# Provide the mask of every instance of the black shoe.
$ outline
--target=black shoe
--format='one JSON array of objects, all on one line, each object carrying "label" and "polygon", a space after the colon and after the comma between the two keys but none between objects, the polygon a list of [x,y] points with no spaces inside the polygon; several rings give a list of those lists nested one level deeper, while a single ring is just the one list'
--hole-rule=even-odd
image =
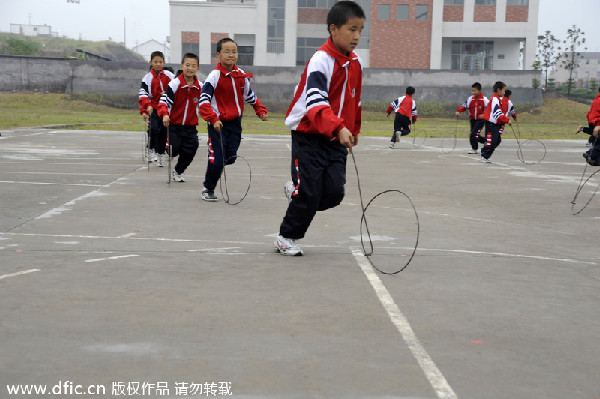
[{"label": "black shoe", "polygon": [[218,201],[218,199],[216,195],[215,196],[214,191],[205,189],[202,192],[202,199],[209,202],[214,202]]},{"label": "black shoe", "polygon": [[589,157],[587,159],[587,163],[591,166],[600,166],[600,163],[597,161]]}]

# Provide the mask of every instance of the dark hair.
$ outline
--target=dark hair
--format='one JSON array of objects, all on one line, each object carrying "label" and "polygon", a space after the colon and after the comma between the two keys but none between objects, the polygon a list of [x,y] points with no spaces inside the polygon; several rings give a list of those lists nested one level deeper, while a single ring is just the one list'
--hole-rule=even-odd
[{"label": "dark hair", "polygon": [[237,48],[238,44],[234,40],[228,37],[227,37],[219,40],[216,45],[216,52],[221,52],[222,48],[222,46],[224,43],[231,42],[235,44]]},{"label": "dark hair", "polygon": [[353,1],[339,1],[332,7],[328,13],[327,18],[327,28],[330,34],[330,27],[332,24],[339,28],[345,24],[349,18],[354,17],[366,19],[364,11],[359,4]]},{"label": "dark hair", "polygon": [[505,97],[510,97],[512,95],[512,91],[508,89],[505,91]]},{"label": "dark hair", "polygon": [[475,82],[472,86],[472,88],[474,88],[478,90],[479,91],[483,90],[482,89],[482,87],[480,83],[479,82]]},{"label": "dark hair", "polygon": [[408,86],[406,89],[406,94],[409,95],[413,95],[415,92],[415,88],[411,86]]},{"label": "dark hair", "polygon": [[501,81],[497,81],[493,86],[494,93],[495,93],[499,90],[505,87],[506,87],[506,85],[505,83]]},{"label": "dark hair", "polygon": [[151,60],[155,57],[161,57],[164,61],[164,54],[160,51],[155,51],[151,53],[150,60]]},{"label": "dark hair", "polygon": [[193,53],[185,53],[183,57],[182,56],[182,60],[181,64],[183,64],[185,59],[187,58],[190,59],[195,59],[199,65],[199,59],[198,55],[197,55]]},{"label": "dark hair", "polygon": [[183,70],[182,69],[178,69],[177,73],[174,75],[178,76],[182,74],[183,72]]},{"label": "dark hair", "polygon": [[164,70],[168,71],[172,73],[174,73],[174,69],[171,67],[168,66],[164,67]]}]

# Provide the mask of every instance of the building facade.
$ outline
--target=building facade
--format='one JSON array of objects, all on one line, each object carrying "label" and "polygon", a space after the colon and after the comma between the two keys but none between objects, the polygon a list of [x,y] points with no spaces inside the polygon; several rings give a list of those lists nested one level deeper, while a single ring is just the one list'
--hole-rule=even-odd
[{"label": "building facade", "polygon": [[[171,62],[170,57],[170,49],[169,45],[165,42],[162,43],[156,40],[151,39],[135,46],[131,50],[139,54],[146,60],[150,60],[151,52],[157,51],[161,51],[165,57],[165,61],[169,63]],[[179,62],[176,59],[175,62]]]},{"label": "building facade", "polygon": [[[579,67],[574,70],[572,78],[573,79],[574,87],[588,89],[593,86],[597,87],[600,82],[600,52],[580,52],[581,58],[579,61]],[[554,72],[551,76],[554,77],[557,85],[563,85],[568,83],[569,75],[569,71],[561,67],[561,61],[567,56],[563,54],[558,62]]]},{"label": "building facade", "polygon": [[[539,0],[355,0],[365,11],[367,18],[361,42],[357,51],[366,67],[377,68],[474,70],[508,70],[531,69],[535,56],[537,37]],[[240,54],[239,65],[284,66],[304,65],[313,53],[327,39],[326,15],[336,0],[170,0],[171,47],[174,58],[188,51],[199,54],[201,63],[214,63],[215,44],[220,38],[228,36],[238,41]]]},{"label": "building facade", "polygon": [[14,24],[10,23],[10,33],[16,34],[20,34],[26,36],[30,36],[34,37],[38,36],[43,37],[56,37],[58,36],[57,32],[53,32],[51,26],[47,25],[40,25],[18,24]]}]

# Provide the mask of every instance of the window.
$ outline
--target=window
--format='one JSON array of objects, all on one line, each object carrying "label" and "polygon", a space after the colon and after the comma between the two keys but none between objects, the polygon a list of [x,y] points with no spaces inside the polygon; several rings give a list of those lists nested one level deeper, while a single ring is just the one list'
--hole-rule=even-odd
[{"label": "window", "polygon": [[418,21],[427,21],[428,19],[428,6],[426,5],[417,5],[416,8],[416,14],[415,19]]},{"label": "window", "polygon": [[489,70],[493,69],[493,41],[452,41],[451,54],[451,69],[458,70]]},{"label": "window", "polygon": [[335,4],[337,0],[298,0],[298,7],[301,8],[315,8],[330,9]]},{"label": "window", "polygon": [[304,66],[312,56],[315,52],[327,39],[325,38],[309,38],[297,37],[296,60],[296,65],[300,66]]},{"label": "window", "polygon": [[285,0],[268,0],[268,22],[267,27],[268,31],[267,38],[267,52],[272,53],[284,53],[285,23]]},{"label": "window", "polygon": [[528,6],[529,4],[529,0],[507,0],[507,6]]},{"label": "window", "polygon": [[475,4],[478,5],[486,5],[495,6],[496,4],[496,0],[475,0]]},{"label": "window", "polygon": [[199,53],[199,43],[182,43],[182,56],[187,53],[192,53],[198,55]]},{"label": "window", "polygon": [[408,20],[409,18],[409,5],[397,5],[397,20]]},{"label": "window", "polygon": [[238,65],[249,66],[253,66],[254,52],[254,46],[240,46],[242,45],[238,46],[238,59],[237,63]]},{"label": "window", "polygon": [[391,6],[388,4],[381,4],[379,5],[378,6],[378,19],[381,20],[389,20],[390,18],[390,10]]},{"label": "window", "polygon": [[464,5],[464,0],[444,0],[444,5]]}]

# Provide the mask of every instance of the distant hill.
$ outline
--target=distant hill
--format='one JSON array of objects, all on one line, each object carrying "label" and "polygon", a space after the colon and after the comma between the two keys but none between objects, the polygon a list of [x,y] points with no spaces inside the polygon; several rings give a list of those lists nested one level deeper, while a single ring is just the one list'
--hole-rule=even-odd
[{"label": "distant hill", "polygon": [[128,49],[121,44],[111,41],[94,41],[78,40],[61,37],[30,37],[8,33],[0,33],[0,54],[5,55],[26,55],[46,57],[73,58],[78,58],[78,54],[75,50],[79,49],[105,57],[117,62],[145,62],[144,58],[140,55]]}]

